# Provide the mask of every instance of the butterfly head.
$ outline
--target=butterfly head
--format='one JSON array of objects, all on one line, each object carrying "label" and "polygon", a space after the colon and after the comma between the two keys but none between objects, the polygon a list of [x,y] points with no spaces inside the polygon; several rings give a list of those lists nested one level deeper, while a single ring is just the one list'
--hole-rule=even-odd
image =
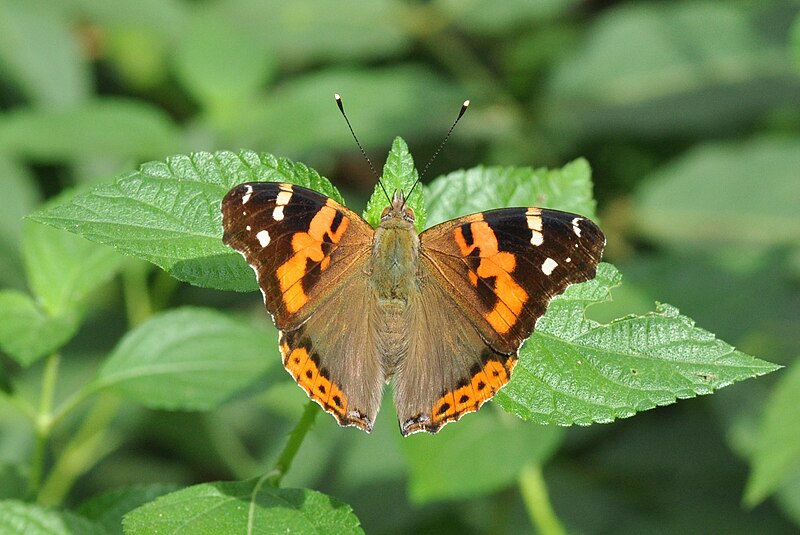
[{"label": "butterfly head", "polygon": [[391,219],[400,219],[412,223],[415,221],[415,217],[413,209],[406,204],[406,195],[401,191],[395,191],[395,192],[391,200],[391,204],[382,211],[381,217],[381,221],[385,221]]}]

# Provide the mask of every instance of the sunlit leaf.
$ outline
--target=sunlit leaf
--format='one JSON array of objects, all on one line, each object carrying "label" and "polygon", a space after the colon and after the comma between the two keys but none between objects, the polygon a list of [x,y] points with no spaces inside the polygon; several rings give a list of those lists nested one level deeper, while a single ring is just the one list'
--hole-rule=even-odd
[{"label": "sunlit leaf", "polygon": [[164,162],[151,162],[140,167],[139,171],[128,173],[117,178],[115,182],[99,185],[87,193],[75,196],[70,201],[33,214],[32,219],[78,234],[90,240],[112,246],[120,252],[153,262],[177,278],[201,286],[242,291],[256,289],[256,283],[252,272],[241,257],[223,244],[220,206],[221,198],[234,186],[245,181],[284,181],[306,186],[341,200],[337,191],[326,179],[304,165],[267,155],[244,151],[238,154],[229,152],[205,153],[171,157]]},{"label": "sunlit leaf", "polygon": [[212,535],[223,533],[291,533],[301,535],[314,535],[322,533],[353,534],[363,533],[358,519],[353,513],[350,507],[324,494],[309,489],[277,489],[264,483],[264,477],[247,481],[207,483],[193,486],[161,497],[127,514],[124,518],[125,535],[141,535],[164,532],[173,534]]},{"label": "sunlit leaf", "polygon": [[574,212],[595,220],[595,204],[592,191],[591,170],[586,160],[578,159],[559,169],[536,169],[520,167],[478,167],[467,170],[456,171],[436,179],[426,189],[426,196],[429,212],[429,224],[433,225],[450,219],[493,208],[536,206]]},{"label": "sunlit leaf", "polygon": [[[381,181],[383,188],[376,186],[364,212],[363,216],[374,228],[379,225],[382,212],[390,203],[387,195],[391,198],[395,192],[401,192],[405,195],[409,193],[418,177],[418,173],[415,167],[413,158],[409,152],[406,142],[399,137],[394,140],[383,170]],[[424,228],[427,215],[423,198],[422,186],[418,184],[407,201],[408,206],[413,209],[415,216],[415,226],[419,232]]]},{"label": "sunlit leaf", "polygon": [[621,276],[611,264],[600,264],[596,279],[572,286],[561,296],[554,299],[533,334],[523,346],[511,382],[495,398],[501,406],[524,419],[544,424],[585,425],[595,422],[608,422],[682,399],[710,393],[731,383],[775,371],[778,366],[742,353],[700,328],[670,305],[658,304],[655,312],[639,316],[627,316],[604,325],[585,318],[584,309],[588,304],[608,298],[609,291],[620,283]]},{"label": "sunlit leaf", "polygon": [[90,498],[78,507],[77,512],[102,527],[107,535],[117,534],[122,535],[123,531],[122,524],[122,517],[132,510],[165,494],[177,490],[177,486],[157,483],[148,485],[138,485],[119,489]]}]

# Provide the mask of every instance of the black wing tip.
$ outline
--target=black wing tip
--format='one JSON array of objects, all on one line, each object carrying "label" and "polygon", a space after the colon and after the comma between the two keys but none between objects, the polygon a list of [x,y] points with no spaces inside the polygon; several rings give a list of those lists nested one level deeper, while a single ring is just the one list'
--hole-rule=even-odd
[{"label": "black wing tip", "polygon": [[420,414],[401,422],[399,422],[401,435],[405,437],[415,433],[424,432],[432,434],[436,434],[443,425],[440,423],[434,423],[428,415]]},{"label": "black wing tip", "polygon": [[355,427],[360,429],[368,434],[372,432],[374,425],[373,419],[359,411],[349,411],[344,415],[340,415],[328,410],[323,407],[329,413],[333,414],[340,426],[345,427]]}]

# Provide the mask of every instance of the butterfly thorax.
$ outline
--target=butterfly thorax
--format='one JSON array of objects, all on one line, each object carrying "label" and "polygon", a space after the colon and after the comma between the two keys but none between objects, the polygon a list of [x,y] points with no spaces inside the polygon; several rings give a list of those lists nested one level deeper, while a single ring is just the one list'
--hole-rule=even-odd
[{"label": "butterfly thorax", "polygon": [[405,200],[401,193],[396,193],[390,206],[385,209],[379,226],[375,232],[369,271],[370,284],[375,294],[374,325],[381,355],[387,375],[391,375],[395,364],[406,352],[408,341],[409,305],[419,291],[419,237],[415,228],[413,212],[405,204]]}]

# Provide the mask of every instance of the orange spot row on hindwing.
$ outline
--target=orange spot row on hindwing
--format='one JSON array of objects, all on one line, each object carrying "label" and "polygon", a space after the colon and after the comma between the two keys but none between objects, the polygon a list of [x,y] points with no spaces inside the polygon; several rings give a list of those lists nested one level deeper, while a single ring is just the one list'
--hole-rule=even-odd
[{"label": "orange spot row on hindwing", "polygon": [[504,364],[497,360],[492,359],[487,361],[481,369],[473,375],[469,383],[445,394],[434,405],[432,409],[432,421],[436,423],[457,419],[463,414],[478,410],[483,403],[493,397],[496,392],[510,381],[510,373],[516,362],[515,357],[509,357]]},{"label": "orange spot row on hindwing", "polygon": [[342,418],[346,414],[347,400],[342,391],[331,381],[320,372],[316,358],[309,354],[305,346],[291,349],[284,341],[281,345],[281,350],[284,355],[284,366],[292,374],[299,386],[303,388],[311,399],[318,402],[325,410]]},{"label": "orange spot row on hindwing", "polygon": [[486,221],[478,221],[469,224],[473,240],[471,244],[467,244],[462,227],[455,228],[454,239],[462,255],[466,257],[473,253],[476,248],[480,250],[480,261],[476,271],[470,271],[468,277],[473,286],[477,287],[479,282],[478,278],[485,279],[495,277],[494,291],[498,298],[494,308],[484,316],[491,326],[500,333],[507,333],[516,322],[518,317],[529,297],[526,291],[516,282],[511,274],[516,266],[516,258],[511,252],[500,251],[496,235]]}]

